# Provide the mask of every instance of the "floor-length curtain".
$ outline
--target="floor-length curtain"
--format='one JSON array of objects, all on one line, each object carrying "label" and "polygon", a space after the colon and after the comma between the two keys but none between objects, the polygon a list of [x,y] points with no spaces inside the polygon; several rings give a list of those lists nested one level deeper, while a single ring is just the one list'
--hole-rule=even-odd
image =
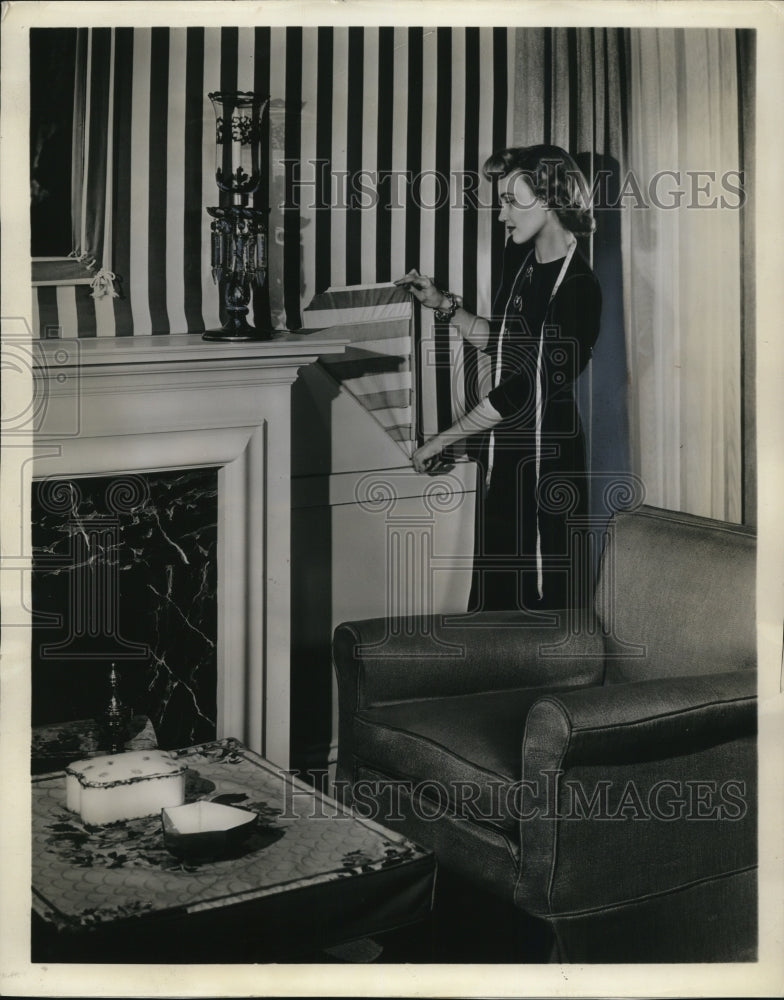
[{"label": "floor-length curtain", "polygon": [[629,167],[637,183],[625,187],[631,198],[622,214],[629,369],[630,426],[632,466],[644,483],[647,502],[664,507],[734,521],[741,521],[741,320],[740,197],[731,189],[738,186],[739,156],[738,99],[735,32],[712,29],[645,29],[630,31]]},{"label": "floor-length curtain", "polygon": [[755,527],[757,523],[756,385],[756,351],[755,332],[756,314],[755,273],[756,251],[755,222],[755,173],[754,154],[756,130],[755,114],[756,72],[756,29],[738,29],[737,34],[737,53],[740,160],[743,177],[745,200],[740,212],[740,233],[742,273],[741,298],[742,361],[743,491],[742,523]]}]

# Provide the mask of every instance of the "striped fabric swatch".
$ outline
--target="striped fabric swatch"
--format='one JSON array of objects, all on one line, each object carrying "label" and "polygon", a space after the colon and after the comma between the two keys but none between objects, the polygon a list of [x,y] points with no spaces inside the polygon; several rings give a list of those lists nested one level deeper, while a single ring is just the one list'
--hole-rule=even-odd
[{"label": "striped fabric swatch", "polygon": [[409,457],[413,453],[415,434],[414,424],[412,366],[413,347],[411,298],[408,293],[388,283],[340,288],[331,288],[315,297],[303,311],[304,326],[308,329],[322,329],[329,339],[350,340],[346,352],[336,359],[324,358],[320,362],[331,377],[355,397]]}]

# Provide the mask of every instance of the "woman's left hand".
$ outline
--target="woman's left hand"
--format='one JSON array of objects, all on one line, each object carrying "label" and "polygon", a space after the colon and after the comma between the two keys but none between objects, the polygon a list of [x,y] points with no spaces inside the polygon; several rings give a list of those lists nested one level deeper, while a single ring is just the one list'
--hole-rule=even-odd
[{"label": "woman's left hand", "polygon": [[412,463],[416,472],[421,473],[427,472],[429,467],[434,459],[441,453],[443,447],[436,436],[414,452],[412,459]]}]

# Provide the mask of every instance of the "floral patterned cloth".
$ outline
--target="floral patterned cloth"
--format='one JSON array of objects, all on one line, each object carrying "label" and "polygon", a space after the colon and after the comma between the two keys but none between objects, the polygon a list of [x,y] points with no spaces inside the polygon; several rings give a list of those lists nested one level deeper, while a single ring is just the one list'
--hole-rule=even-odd
[{"label": "floral patterned cloth", "polygon": [[299,780],[279,770],[235,740],[227,739],[172,753],[186,764],[186,802],[207,799],[255,811],[258,818],[253,833],[233,856],[218,860],[182,861],[164,847],[160,815],[91,828],[65,808],[65,775],[60,772],[33,778],[33,907],[40,917],[60,929],[77,929],[110,923],[121,918],[168,911],[192,912],[230,905],[295,888],[349,878],[427,858],[429,853],[376,823],[356,817],[333,800],[319,795]]}]

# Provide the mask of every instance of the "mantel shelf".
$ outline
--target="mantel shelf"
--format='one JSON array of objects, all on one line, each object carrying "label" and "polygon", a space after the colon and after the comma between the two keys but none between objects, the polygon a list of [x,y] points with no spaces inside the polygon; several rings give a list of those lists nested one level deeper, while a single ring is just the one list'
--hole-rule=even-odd
[{"label": "mantel shelf", "polygon": [[199,334],[181,334],[145,337],[59,339],[35,341],[33,345],[36,368],[61,371],[65,368],[85,369],[115,365],[199,365],[241,361],[253,365],[307,363],[317,357],[343,353],[348,340],[324,339],[316,329],[305,334],[283,333],[268,341],[250,342],[205,342]]}]

